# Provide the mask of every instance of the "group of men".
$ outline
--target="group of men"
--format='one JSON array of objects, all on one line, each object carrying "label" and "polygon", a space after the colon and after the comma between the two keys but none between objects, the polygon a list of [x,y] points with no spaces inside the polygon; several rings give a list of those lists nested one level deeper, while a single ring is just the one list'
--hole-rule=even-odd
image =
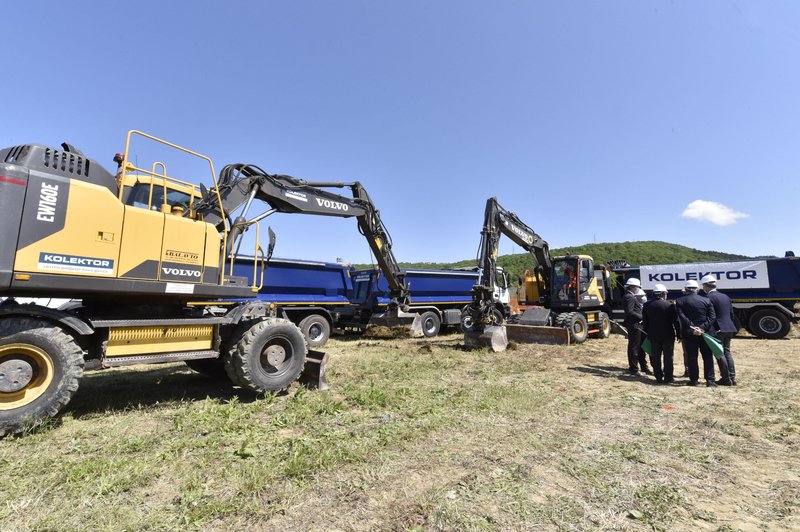
[{"label": "group of men", "polygon": [[[625,285],[625,325],[628,332],[628,356],[629,372],[634,375],[651,373],[647,366],[647,358],[642,348],[643,340],[648,339],[650,346],[650,362],[657,382],[668,384],[674,382],[674,347],[676,340],[683,343],[684,366],[689,378],[689,385],[696,386],[699,382],[698,352],[702,354],[705,384],[711,387],[719,385],[731,386],[736,384],[735,366],[730,347],[732,337],[738,332],[730,298],[717,290],[715,276],[708,275],[701,278],[702,292],[696,280],[690,280],[686,282],[682,295],[673,303],[667,300],[668,293],[664,284],[655,284],[653,292],[655,299],[645,303],[639,279],[629,278]],[[714,356],[704,337],[704,333],[710,334],[723,345],[723,355],[717,359],[721,378],[715,381]]]}]

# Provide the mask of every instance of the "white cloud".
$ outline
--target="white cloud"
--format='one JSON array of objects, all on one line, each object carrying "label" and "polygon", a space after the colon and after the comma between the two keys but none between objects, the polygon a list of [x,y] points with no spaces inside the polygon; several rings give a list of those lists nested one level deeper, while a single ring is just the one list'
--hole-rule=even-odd
[{"label": "white cloud", "polygon": [[748,214],[736,211],[727,206],[717,202],[702,200],[695,200],[688,205],[681,215],[682,217],[692,219],[711,222],[711,223],[722,226],[734,224],[740,218],[749,218]]}]

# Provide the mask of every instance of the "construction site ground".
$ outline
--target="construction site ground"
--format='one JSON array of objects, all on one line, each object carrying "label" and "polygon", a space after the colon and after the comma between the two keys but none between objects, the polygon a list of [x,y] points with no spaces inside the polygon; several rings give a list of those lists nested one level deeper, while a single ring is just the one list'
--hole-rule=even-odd
[{"label": "construction site ground", "polygon": [[789,340],[766,341],[744,335],[733,340],[739,386],[727,388],[688,387],[680,377],[674,386],[656,385],[654,378],[626,375],[625,340],[618,336],[574,346],[513,345],[504,353],[465,350],[459,333],[432,339],[339,339],[328,343],[330,392],[316,392],[293,386],[288,393],[257,399],[178,364],[90,372],[61,418],[27,435],[0,440],[0,528],[7,530],[76,529],[426,530],[595,529],[664,530],[783,530],[800,528],[800,338],[795,330]]}]

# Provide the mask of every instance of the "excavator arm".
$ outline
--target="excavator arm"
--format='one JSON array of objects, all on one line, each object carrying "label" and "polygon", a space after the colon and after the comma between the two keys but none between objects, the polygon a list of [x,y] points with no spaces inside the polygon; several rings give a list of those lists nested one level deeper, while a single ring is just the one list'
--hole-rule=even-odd
[{"label": "excavator arm", "polygon": [[[352,218],[356,218],[360,232],[364,235],[389,285],[391,305],[406,308],[409,301],[409,289],[405,281],[405,273],[398,264],[393,254],[391,237],[381,219],[380,214],[363,186],[358,182],[310,182],[287,175],[269,174],[255,165],[243,164],[226,165],[220,172],[217,191],[202,190],[202,197],[195,210],[205,221],[215,224],[220,231],[228,231],[226,257],[235,250],[240,238],[250,225],[276,212]],[[270,209],[248,220],[249,212],[255,200],[268,204]],[[330,192],[324,188],[351,188],[352,198]],[[230,220],[229,215],[238,211],[236,219]],[[223,217],[220,212],[228,213]]]},{"label": "excavator arm", "polygon": [[497,324],[498,318],[494,303],[494,295],[497,290],[495,275],[500,236],[504,235],[531,254],[535,262],[535,271],[543,281],[543,294],[546,299],[552,265],[548,244],[532,229],[520,220],[516,214],[503,208],[493,196],[487,200],[479,250],[477,260],[481,273],[477,283],[473,288],[473,301],[469,307],[470,321],[476,325],[484,324],[486,325]]}]

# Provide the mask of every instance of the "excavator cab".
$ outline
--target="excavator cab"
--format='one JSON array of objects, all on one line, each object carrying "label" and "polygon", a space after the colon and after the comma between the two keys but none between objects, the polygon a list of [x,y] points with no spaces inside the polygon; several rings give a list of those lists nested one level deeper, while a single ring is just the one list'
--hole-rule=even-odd
[{"label": "excavator cab", "polygon": [[602,269],[595,271],[593,260],[590,256],[580,255],[556,257],[553,261],[550,292],[551,296],[551,308],[555,310],[578,310],[598,308],[604,304],[605,281]]}]

